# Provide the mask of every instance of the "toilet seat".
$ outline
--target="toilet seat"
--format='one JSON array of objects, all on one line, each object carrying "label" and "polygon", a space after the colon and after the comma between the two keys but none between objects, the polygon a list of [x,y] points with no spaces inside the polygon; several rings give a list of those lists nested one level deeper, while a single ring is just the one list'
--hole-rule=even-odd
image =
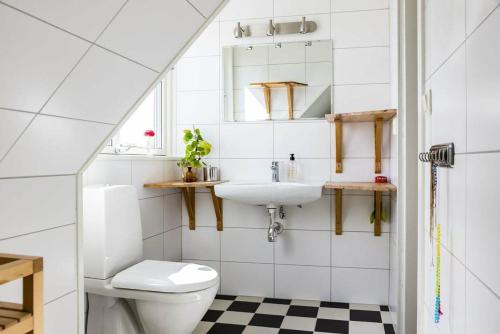
[{"label": "toilet seat", "polygon": [[122,271],[115,275],[110,283],[113,288],[169,293],[183,293],[204,290],[218,284],[218,275],[216,271],[209,267],[196,264],[164,261],[145,260]]}]

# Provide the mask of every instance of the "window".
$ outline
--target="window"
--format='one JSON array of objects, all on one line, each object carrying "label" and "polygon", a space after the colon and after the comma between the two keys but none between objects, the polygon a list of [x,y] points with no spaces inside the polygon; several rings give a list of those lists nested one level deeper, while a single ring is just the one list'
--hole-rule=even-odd
[{"label": "window", "polygon": [[[161,81],[151,93],[144,99],[140,105],[123,125],[104,150],[104,153],[133,154],[158,154],[156,155],[166,154],[165,132],[166,130],[165,126],[166,122],[164,103],[164,88],[165,82]],[[145,132],[149,130],[154,130],[155,137],[146,137]]]}]

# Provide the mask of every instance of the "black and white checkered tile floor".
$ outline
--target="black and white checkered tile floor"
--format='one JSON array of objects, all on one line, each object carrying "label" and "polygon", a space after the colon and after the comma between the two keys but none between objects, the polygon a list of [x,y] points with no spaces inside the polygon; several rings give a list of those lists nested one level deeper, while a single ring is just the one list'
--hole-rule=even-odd
[{"label": "black and white checkered tile floor", "polygon": [[387,306],[327,302],[304,300],[297,300],[218,295],[210,308],[196,329],[192,334],[296,334],[319,333],[364,334],[395,334],[388,308]]}]

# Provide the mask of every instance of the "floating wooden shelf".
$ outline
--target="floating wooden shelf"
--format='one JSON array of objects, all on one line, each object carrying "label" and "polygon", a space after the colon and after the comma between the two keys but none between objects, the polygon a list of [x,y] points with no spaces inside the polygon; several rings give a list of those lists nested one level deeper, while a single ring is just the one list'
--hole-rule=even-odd
[{"label": "floating wooden shelf", "polygon": [[395,117],[397,113],[397,109],[389,109],[385,110],[380,110],[361,112],[325,115],[327,120],[335,124],[336,132],[336,173],[343,173],[342,157],[343,135],[342,124],[346,122],[374,122],[375,130],[375,173],[379,174],[382,170],[381,160],[382,150],[382,140],[383,122],[388,121]]},{"label": "floating wooden shelf", "polygon": [[350,190],[371,191],[389,192],[397,190],[396,186],[390,183],[382,183],[360,182],[328,182],[325,184],[325,188],[330,189]]},{"label": "floating wooden shelf", "polygon": [[271,119],[271,88],[283,87],[287,87],[288,107],[289,120],[293,120],[293,100],[294,94],[293,87],[307,86],[307,84],[293,81],[286,81],[284,82],[267,82],[251,83],[250,86],[253,87],[260,87],[264,89],[264,94],[266,107],[266,111],[269,119]]},{"label": "floating wooden shelf", "polygon": [[326,189],[335,189],[335,205],[336,209],[335,214],[335,225],[336,235],[342,235],[342,196],[343,190],[349,190],[372,191],[374,192],[374,207],[375,211],[374,232],[375,236],[381,236],[382,196],[382,192],[395,192],[397,189],[395,185],[388,183],[353,182],[347,182],[343,183],[335,182],[328,182],[324,185]]},{"label": "floating wooden shelf", "polygon": [[214,188],[215,185],[225,182],[225,181],[204,182],[204,181],[195,182],[173,181],[168,181],[156,183],[144,184],[144,188],[153,188],[160,189],[177,188],[181,189],[188,213],[189,219],[189,230],[196,230],[195,209],[195,188],[206,188],[210,190],[211,196],[217,220],[217,231],[223,231],[223,222],[222,199],[216,196]]},{"label": "floating wooden shelf", "polygon": [[35,257],[6,254],[0,254],[0,285],[19,279],[23,279],[23,303],[19,304],[0,302],[0,333],[5,334],[23,334],[27,333],[38,334],[43,334],[43,259],[40,257]]}]

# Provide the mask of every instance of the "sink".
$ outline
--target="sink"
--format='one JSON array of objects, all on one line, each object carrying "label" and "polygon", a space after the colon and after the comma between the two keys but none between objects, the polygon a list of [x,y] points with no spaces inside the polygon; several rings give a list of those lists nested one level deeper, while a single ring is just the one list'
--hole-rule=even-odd
[{"label": "sink", "polygon": [[268,206],[279,205],[299,205],[313,202],[321,198],[322,192],[323,184],[319,183],[301,183],[279,182],[230,182],[221,184],[215,186],[215,192],[218,197],[253,205],[264,205]]}]

